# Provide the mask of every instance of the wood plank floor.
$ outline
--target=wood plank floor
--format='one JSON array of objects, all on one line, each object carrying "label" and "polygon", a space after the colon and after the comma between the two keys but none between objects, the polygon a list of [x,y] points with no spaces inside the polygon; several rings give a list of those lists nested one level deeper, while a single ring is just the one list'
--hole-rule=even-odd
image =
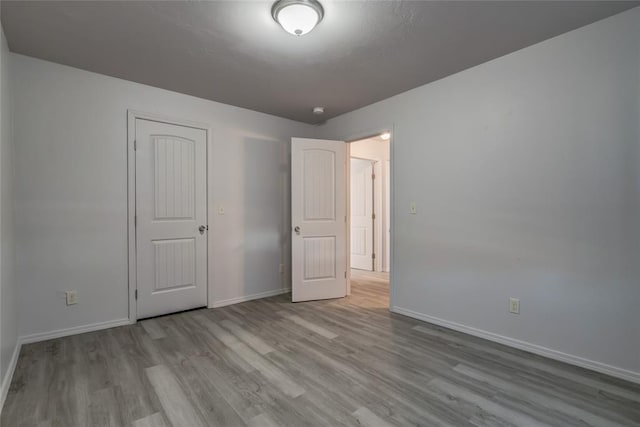
[{"label": "wood plank floor", "polygon": [[142,321],[138,324],[78,335],[24,346],[1,418],[2,426],[226,426],[385,425],[518,426],[640,426],[640,386],[635,385],[388,312],[388,286],[385,274],[355,272],[351,296],[346,299],[292,304],[286,295],[215,309],[204,309]]}]

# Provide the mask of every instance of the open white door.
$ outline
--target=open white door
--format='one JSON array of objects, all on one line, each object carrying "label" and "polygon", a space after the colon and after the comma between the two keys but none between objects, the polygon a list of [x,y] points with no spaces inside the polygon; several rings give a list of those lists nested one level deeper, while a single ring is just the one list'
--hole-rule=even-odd
[{"label": "open white door", "polygon": [[344,297],[346,293],[346,146],[343,141],[319,140],[298,138],[292,138],[292,298],[293,302]]},{"label": "open white door", "polygon": [[350,171],[351,190],[350,195],[351,207],[350,211],[351,219],[350,227],[351,241],[350,249],[351,253],[350,259],[351,267],[357,269],[372,271],[374,259],[373,254],[373,238],[374,234],[373,227],[373,177],[374,171],[373,166],[374,162],[366,159],[351,158],[350,162],[351,166]]},{"label": "open white door", "polygon": [[137,319],[207,306],[207,252],[206,147],[206,130],[140,119],[135,119],[135,147],[136,221]]}]

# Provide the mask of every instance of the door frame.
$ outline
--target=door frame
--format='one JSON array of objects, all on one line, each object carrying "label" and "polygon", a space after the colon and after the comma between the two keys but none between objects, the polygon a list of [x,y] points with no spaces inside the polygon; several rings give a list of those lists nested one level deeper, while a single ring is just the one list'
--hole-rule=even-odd
[{"label": "door frame", "polygon": [[[134,144],[135,140],[135,121],[139,119],[204,130],[206,135],[206,169],[205,173],[206,189],[207,225],[209,220],[211,209],[209,205],[209,180],[210,152],[212,129],[209,124],[170,117],[159,114],[127,109],[127,220],[128,284],[128,309],[129,323],[134,325],[137,321],[137,302],[135,293],[137,289],[137,262],[135,217],[136,213],[136,168]],[[212,271],[208,261],[210,233],[207,233],[207,283],[205,284],[207,292],[207,306],[211,307],[210,297],[212,293],[210,289]]]},{"label": "door frame", "polygon": [[[386,125],[372,127],[350,133],[337,139],[346,141],[347,158],[351,159],[351,154],[350,143],[377,136],[385,132],[390,132],[389,146],[390,184],[389,194],[390,214],[389,222],[390,226],[390,238],[388,243],[390,252],[389,267],[389,310],[391,311],[395,304],[395,250],[395,193],[394,189],[395,175],[395,145],[397,128],[393,122]],[[351,295],[351,268],[347,268],[347,295]],[[351,230],[350,209],[350,203],[347,203],[347,230]],[[350,240],[348,237],[347,242],[347,266],[350,266]],[[350,185],[347,185],[347,201],[350,201]],[[350,178],[350,162],[347,162],[347,174]]]}]

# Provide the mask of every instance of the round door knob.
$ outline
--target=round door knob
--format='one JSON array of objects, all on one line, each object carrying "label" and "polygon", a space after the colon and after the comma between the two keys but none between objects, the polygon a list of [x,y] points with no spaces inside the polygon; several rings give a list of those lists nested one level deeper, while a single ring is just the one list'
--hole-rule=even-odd
[{"label": "round door knob", "polygon": [[207,228],[205,225],[201,225],[200,224],[199,229],[200,234],[204,234],[204,233]]},{"label": "round door knob", "polygon": [[294,229],[295,232],[299,234],[300,232],[300,227],[298,226],[297,225]]}]

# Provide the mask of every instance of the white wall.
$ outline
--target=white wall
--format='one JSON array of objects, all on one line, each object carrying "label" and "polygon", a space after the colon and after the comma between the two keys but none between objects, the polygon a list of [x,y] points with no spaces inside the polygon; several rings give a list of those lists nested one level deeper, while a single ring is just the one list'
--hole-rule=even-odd
[{"label": "white wall", "polygon": [[[127,266],[127,187],[126,174],[127,108],[211,124],[213,131],[209,157],[209,236],[210,302],[221,304],[251,295],[277,292],[289,286],[289,276],[279,274],[279,263],[289,265],[289,149],[291,136],[305,136],[313,132],[313,127],[295,122],[18,55],[11,54],[14,89],[15,175],[17,275],[19,286],[20,334],[31,340],[51,336],[50,332],[106,322],[103,326],[121,322],[128,317]],[[78,290],[79,305],[66,307],[62,291],[72,289]],[[218,206],[224,206],[225,216],[216,215]]]},{"label": "white wall", "polygon": [[7,393],[11,376],[17,357],[18,345],[16,299],[16,284],[14,272],[15,261],[14,256],[13,217],[13,150],[11,124],[9,65],[9,53],[4,33],[0,27],[0,380],[1,384],[0,393],[0,408],[3,403]]},{"label": "white wall", "polygon": [[[392,146],[394,210],[392,282],[394,287],[394,310],[640,382],[640,127],[640,7],[331,120],[317,134],[322,138],[349,139],[393,122],[394,128]],[[508,314],[508,297],[521,298],[521,315]],[[408,215],[411,200],[417,203],[418,215]]]},{"label": "white wall", "polygon": [[389,271],[389,261],[385,255],[387,253],[388,235],[387,231],[389,227],[387,211],[387,204],[389,200],[388,190],[385,185],[389,173],[387,162],[390,158],[389,151],[389,143],[378,139],[371,138],[362,140],[355,141],[349,144],[350,152],[350,156],[358,158],[372,160],[376,161],[375,166],[375,171],[376,179],[374,183],[374,190],[375,198],[374,202],[376,215],[374,240],[376,257],[375,266],[375,271]]}]

